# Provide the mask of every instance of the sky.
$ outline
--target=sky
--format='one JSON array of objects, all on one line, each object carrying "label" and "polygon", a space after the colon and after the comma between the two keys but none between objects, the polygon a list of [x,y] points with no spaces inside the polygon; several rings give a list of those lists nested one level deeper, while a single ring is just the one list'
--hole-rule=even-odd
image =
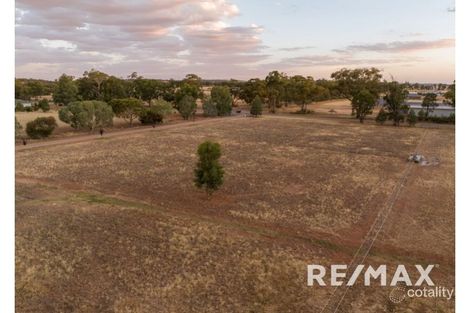
[{"label": "sky", "polygon": [[455,5],[453,0],[295,0],[287,1],[249,0],[215,0],[211,1],[189,0],[16,0],[16,77],[54,79],[64,73],[78,77],[92,68],[120,77],[126,77],[133,72],[148,78],[180,79],[190,72],[207,79],[234,79],[264,78],[271,70],[278,70],[290,75],[309,75],[316,79],[329,78],[331,73],[342,68],[377,67],[382,70],[385,79],[411,82],[448,83],[454,81]]}]

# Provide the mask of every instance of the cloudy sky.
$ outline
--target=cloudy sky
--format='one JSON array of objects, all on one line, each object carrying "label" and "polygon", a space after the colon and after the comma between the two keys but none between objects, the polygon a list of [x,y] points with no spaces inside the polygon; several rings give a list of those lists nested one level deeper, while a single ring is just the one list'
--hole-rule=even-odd
[{"label": "cloudy sky", "polygon": [[146,77],[179,79],[188,73],[195,73],[205,78],[232,78],[243,79],[265,76],[267,72],[275,69],[291,74],[311,75],[316,78],[328,78],[330,73],[343,67],[375,66],[383,69],[386,77],[401,81],[438,82],[450,82],[454,80],[454,0],[293,0],[289,1],[247,0],[216,0],[210,1],[186,0],[16,0],[16,77],[55,79],[62,73],[78,76],[92,67],[123,78],[135,71]]}]

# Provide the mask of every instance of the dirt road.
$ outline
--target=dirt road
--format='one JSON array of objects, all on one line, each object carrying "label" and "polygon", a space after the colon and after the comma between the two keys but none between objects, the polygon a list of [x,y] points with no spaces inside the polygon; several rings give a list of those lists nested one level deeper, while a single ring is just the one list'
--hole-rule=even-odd
[{"label": "dirt road", "polygon": [[105,133],[101,137],[100,134],[79,135],[67,138],[53,140],[33,143],[25,145],[17,145],[14,151],[18,152],[31,149],[47,147],[58,145],[70,144],[98,140],[101,138],[112,138],[135,134],[152,131],[157,131],[176,128],[183,128],[190,127],[202,124],[209,124],[220,123],[227,119],[242,118],[242,114],[233,116],[220,118],[208,118],[197,121],[190,121],[182,123],[178,123],[167,125],[158,126],[154,128],[150,126],[145,126],[137,128]]}]

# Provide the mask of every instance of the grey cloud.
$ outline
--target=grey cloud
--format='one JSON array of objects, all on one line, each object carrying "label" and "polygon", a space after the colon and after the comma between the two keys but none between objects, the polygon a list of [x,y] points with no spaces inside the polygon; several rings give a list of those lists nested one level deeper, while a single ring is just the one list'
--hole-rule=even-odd
[{"label": "grey cloud", "polygon": [[378,52],[390,52],[394,53],[421,50],[437,49],[444,48],[453,47],[455,44],[455,40],[451,38],[445,38],[437,40],[429,41],[398,41],[387,43],[364,44],[362,45],[352,45],[348,46],[344,49],[339,49],[333,51],[337,52],[357,52],[361,51]]},{"label": "grey cloud", "polygon": [[280,51],[285,51],[289,52],[305,50],[311,49],[316,47],[312,46],[297,46],[295,47],[286,47],[278,49]]}]

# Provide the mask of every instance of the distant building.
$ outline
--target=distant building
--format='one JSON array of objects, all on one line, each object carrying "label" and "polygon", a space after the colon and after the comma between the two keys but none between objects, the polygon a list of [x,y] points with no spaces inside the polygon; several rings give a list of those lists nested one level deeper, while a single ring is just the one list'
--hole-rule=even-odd
[{"label": "distant building", "polygon": [[[433,110],[434,111],[429,113],[429,116],[443,117],[447,117],[451,115],[451,114],[455,114],[455,107],[453,107],[443,103],[439,103],[439,105]],[[417,102],[407,101],[406,104],[411,108],[409,109],[413,110],[417,115],[420,110],[425,109],[421,106],[421,102]]]},{"label": "distant building", "polygon": [[32,102],[27,100],[15,99],[15,108],[17,103],[21,103],[24,107],[32,107]]}]

